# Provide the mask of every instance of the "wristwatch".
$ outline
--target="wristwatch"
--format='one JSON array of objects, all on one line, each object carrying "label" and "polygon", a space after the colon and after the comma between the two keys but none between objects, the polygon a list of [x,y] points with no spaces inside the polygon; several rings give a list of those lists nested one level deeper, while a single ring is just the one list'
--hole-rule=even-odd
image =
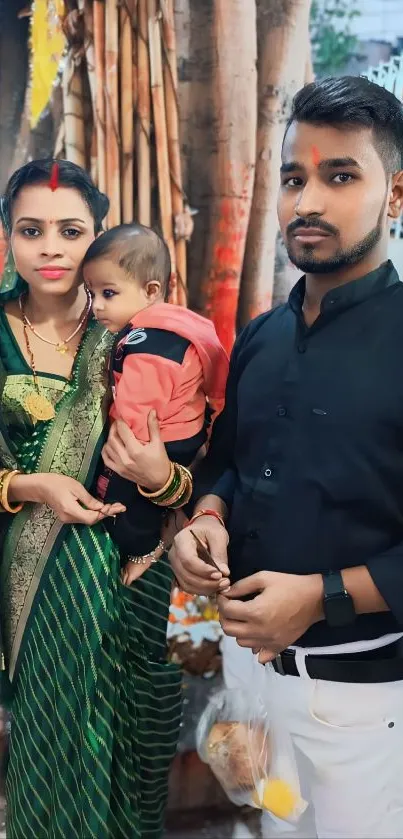
[{"label": "wristwatch", "polygon": [[345,589],[343,579],[340,571],[327,571],[322,574],[324,590],[324,602],[323,600],[325,618],[329,626],[334,627],[340,627],[348,625],[354,622],[356,615],[353,599]]}]

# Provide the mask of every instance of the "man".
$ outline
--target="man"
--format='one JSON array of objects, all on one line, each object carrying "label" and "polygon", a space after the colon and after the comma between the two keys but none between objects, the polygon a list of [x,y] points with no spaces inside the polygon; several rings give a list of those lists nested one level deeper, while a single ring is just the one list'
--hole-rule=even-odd
[{"label": "man", "polygon": [[252,321],[240,336],[233,351],[224,412],[216,425],[210,450],[200,472],[198,498],[191,530],[203,541],[222,569],[221,575],[199,559],[189,527],[176,537],[170,558],[181,587],[193,593],[219,593],[220,617],[225,634],[275,667],[278,694],[292,737],[305,762],[303,781],[307,785],[315,826],[303,836],[336,837],[403,837],[403,660],[399,646],[403,625],[403,286],[387,257],[390,222],[399,217],[403,193],[403,107],[392,94],[362,78],[346,77],[309,85],[297,94],[284,138],[278,210],[281,231],[292,262],[306,274],[292,291],[288,303]]}]

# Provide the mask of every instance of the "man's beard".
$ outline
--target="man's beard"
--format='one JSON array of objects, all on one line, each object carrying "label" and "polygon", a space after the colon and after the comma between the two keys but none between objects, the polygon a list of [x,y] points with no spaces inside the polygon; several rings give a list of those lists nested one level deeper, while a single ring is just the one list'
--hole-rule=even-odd
[{"label": "man's beard", "polygon": [[362,240],[354,245],[349,249],[340,249],[331,256],[325,259],[315,257],[313,245],[305,246],[304,253],[300,256],[296,257],[290,245],[286,242],[287,253],[292,263],[299,269],[305,273],[312,274],[323,274],[335,272],[349,266],[358,264],[371,252],[381,239],[383,234],[382,223],[384,209],[382,208],[377,224]]}]

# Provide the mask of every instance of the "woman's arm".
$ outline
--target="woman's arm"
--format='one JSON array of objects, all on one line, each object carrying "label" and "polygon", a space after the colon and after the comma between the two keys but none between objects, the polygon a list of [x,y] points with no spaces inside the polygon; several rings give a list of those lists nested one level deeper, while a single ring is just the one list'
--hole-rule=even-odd
[{"label": "woman's arm", "polygon": [[45,504],[49,506],[63,523],[78,523],[92,525],[108,516],[112,516],[124,512],[125,508],[122,504],[105,505],[97,499],[93,498],[81,484],[71,477],[52,473],[36,473],[32,474],[17,474],[11,480],[8,493],[8,499],[10,503],[27,502]]}]

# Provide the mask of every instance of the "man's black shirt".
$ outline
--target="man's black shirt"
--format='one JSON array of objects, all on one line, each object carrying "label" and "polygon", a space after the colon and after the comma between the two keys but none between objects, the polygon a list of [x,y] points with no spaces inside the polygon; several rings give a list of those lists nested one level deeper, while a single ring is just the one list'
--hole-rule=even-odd
[{"label": "man's black shirt", "polygon": [[209,452],[199,471],[197,497],[211,491],[224,499],[230,510],[230,569],[232,582],[263,569],[303,575],[365,564],[392,612],[358,616],[353,626],[331,630],[323,621],[313,626],[298,643],[317,646],[378,637],[389,632],[403,631],[403,285],[390,261],[367,276],[326,293],[322,303],[320,317],[308,329],[301,314],[306,282],[303,277],[292,291],[288,303],[252,321],[240,335],[232,355],[225,410],[216,423]]}]

